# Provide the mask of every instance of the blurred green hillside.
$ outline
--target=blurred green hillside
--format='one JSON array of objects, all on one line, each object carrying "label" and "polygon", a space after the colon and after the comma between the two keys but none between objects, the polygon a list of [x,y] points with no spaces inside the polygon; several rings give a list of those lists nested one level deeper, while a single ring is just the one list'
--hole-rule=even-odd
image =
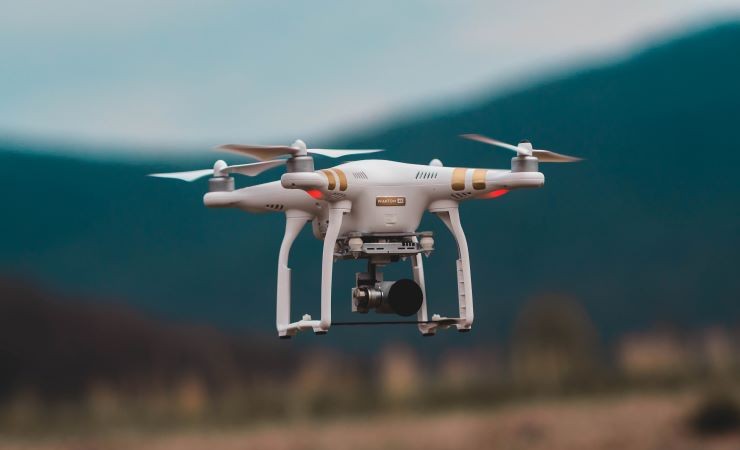
[{"label": "blurred green hillside", "polygon": [[[740,248],[740,183],[735,171],[740,159],[740,23],[729,23],[673,40],[607,66],[596,67],[452,111],[343,139],[337,145],[387,148],[386,158],[418,163],[439,157],[447,166],[508,167],[510,154],[457,138],[460,133],[481,132],[513,143],[525,137],[540,147],[587,158],[581,165],[541,165],[547,179],[545,189],[513,193],[495,200],[467,202],[461,210],[472,252],[476,319],[474,334],[443,333],[434,339],[444,342],[497,338],[510,335],[513,319],[524,301],[541,293],[558,292],[578,298],[606,337],[659,321],[692,327],[715,322],[737,323],[740,279],[735,275]],[[252,216],[236,211],[208,211],[200,203],[207,182],[187,184],[144,177],[152,171],[200,168],[185,160],[164,164],[85,161],[29,151],[38,145],[7,140],[0,144],[0,191],[4,192],[0,250],[0,272],[7,276],[29,279],[74,294],[83,294],[125,303],[163,317],[210,323],[226,328],[272,332],[274,320],[275,272],[284,218],[278,214]],[[433,218],[426,218],[421,228],[435,231],[439,248],[426,263],[431,312],[452,313],[455,308],[454,242]],[[294,314],[318,313],[320,243],[306,230],[293,249]],[[401,333],[411,338],[419,333],[411,329],[332,329],[327,344],[362,346],[376,345]],[[349,289],[361,264],[337,264],[335,273],[334,320],[351,319]],[[238,182],[242,185],[276,179],[277,171]],[[389,270],[388,277],[408,272],[407,266]],[[321,160],[317,166],[332,166],[331,160]]]}]

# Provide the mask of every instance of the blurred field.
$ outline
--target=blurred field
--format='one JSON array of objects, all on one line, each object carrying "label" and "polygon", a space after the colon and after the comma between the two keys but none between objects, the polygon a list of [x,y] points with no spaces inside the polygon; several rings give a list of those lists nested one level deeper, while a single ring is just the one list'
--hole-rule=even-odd
[{"label": "blurred field", "polygon": [[52,293],[9,280],[0,281],[0,448],[81,449],[191,449],[272,448],[283,449],[446,448],[639,449],[740,448],[740,331],[715,325],[691,331],[659,326],[636,331],[604,343],[588,315],[575,298],[551,295],[532,299],[521,312],[509,341],[423,352],[401,341],[370,354],[354,354],[317,347],[281,347],[276,339],[230,335],[214,329],[159,321],[129,310],[72,300],[62,301]]},{"label": "blurred field", "polygon": [[126,449],[143,448],[164,450],[269,448],[274,449],[392,449],[397,448],[420,449],[477,449],[484,448],[571,449],[740,449],[740,434],[737,430],[708,437],[697,435],[688,425],[691,412],[701,397],[694,393],[669,394],[632,394],[621,396],[555,401],[551,400],[507,405],[492,410],[400,413],[365,417],[339,418],[323,421],[300,420],[272,423],[243,428],[177,431],[161,433],[119,432],[109,435],[57,440],[50,437],[46,440],[6,439],[0,444],[1,449]]}]

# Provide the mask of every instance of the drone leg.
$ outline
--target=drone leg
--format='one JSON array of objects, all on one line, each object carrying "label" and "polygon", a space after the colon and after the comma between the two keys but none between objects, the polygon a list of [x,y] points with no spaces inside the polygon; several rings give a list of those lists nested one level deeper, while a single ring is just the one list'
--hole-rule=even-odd
[{"label": "drone leg", "polygon": [[456,325],[459,331],[467,331],[471,328],[474,317],[472,289],[471,274],[468,248],[466,238],[461,223],[458,208],[449,208],[435,212],[438,216],[445,224],[449,228],[456,240],[458,248],[459,258],[456,262],[457,269],[459,311],[461,322]]},{"label": "drone leg", "polygon": [[[423,263],[423,258],[421,252],[412,257],[411,262],[414,281],[419,285],[422,291],[422,297],[423,299],[422,304],[417,314],[417,321],[424,322],[428,321],[427,304]],[[427,324],[418,324],[419,331],[424,335],[433,335],[435,330],[430,330]]]},{"label": "drone leg", "polygon": [[322,258],[321,306],[321,319],[318,327],[313,328],[316,333],[326,333],[331,325],[331,303],[332,273],[333,269],[335,245],[341,228],[344,214],[349,212],[350,208],[337,205],[330,210],[329,217],[329,222],[324,240]]},{"label": "drone leg", "polygon": [[277,288],[276,322],[278,333],[281,338],[286,338],[296,333],[295,330],[287,330],[290,323],[291,297],[291,270],[288,265],[289,255],[293,242],[311,216],[299,212],[291,211],[286,211],[286,224],[284,236],[280,249],[278,265]]}]

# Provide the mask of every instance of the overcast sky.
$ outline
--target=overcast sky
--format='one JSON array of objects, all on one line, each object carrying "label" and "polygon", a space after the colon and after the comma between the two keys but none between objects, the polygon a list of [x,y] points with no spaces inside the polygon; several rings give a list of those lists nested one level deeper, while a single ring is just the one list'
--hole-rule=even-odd
[{"label": "overcast sky", "polygon": [[262,143],[299,137],[315,140],[449,103],[462,101],[483,92],[490,93],[589,61],[608,59],[651,40],[740,13],[740,0],[627,0],[610,2],[582,0],[542,1],[418,1],[376,0],[364,2],[334,1],[234,1],[140,0],[0,1],[0,136],[23,136],[100,143],[161,145],[171,151],[234,141]]}]

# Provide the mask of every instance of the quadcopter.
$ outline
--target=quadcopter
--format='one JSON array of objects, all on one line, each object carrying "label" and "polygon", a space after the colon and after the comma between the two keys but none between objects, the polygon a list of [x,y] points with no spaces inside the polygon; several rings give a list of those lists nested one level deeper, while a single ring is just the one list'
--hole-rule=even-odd
[{"label": "quadcopter", "polygon": [[[510,170],[475,168],[446,167],[436,158],[427,165],[410,164],[387,160],[358,160],[315,171],[313,154],[334,158],[379,152],[381,149],[347,150],[308,148],[303,141],[297,140],[290,146],[275,146],[228,144],[218,148],[251,157],[259,161],[231,166],[219,159],[211,169],[155,174],[150,176],[192,181],[209,175],[208,191],[202,199],[207,208],[236,208],[252,213],[275,212],[284,213],[286,218],[285,231],[279,252],[277,276],[276,325],[279,338],[289,338],[304,330],[325,335],[331,326],[332,272],[334,262],[340,260],[367,259],[367,271],[356,273],[351,295],[351,311],[363,314],[373,310],[377,313],[409,317],[415,315],[417,320],[391,323],[414,323],[424,336],[432,336],[440,329],[454,328],[461,332],[470,331],[474,318],[473,296],[468,246],[459,215],[459,206],[463,201],[498,197],[514,189],[543,187],[545,179],[538,167],[539,162],[576,162],[579,158],[533,148],[528,140],[512,145],[477,134],[467,134],[460,137],[515,151]],[[433,233],[416,231],[426,211],[438,216],[449,230],[457,243],[458,257],[456,263],[459,317],[428,316],[422,254],[429,256],[434,249]],[[299,321],[291,321],[291,270],[288,264],[290,250],[299,232],[310,221],[315,238],[323,240],[320,315],[318,320],[305,313]],[[253,176],[279,166],[286,166],[286,171],[277,181],[236,189],[233,174]],[[382,270],[387,265],[408,259],[411,263],[413,279],[384,280]],[[370,324],[379,322],[344,322],[343,324]]]}]

